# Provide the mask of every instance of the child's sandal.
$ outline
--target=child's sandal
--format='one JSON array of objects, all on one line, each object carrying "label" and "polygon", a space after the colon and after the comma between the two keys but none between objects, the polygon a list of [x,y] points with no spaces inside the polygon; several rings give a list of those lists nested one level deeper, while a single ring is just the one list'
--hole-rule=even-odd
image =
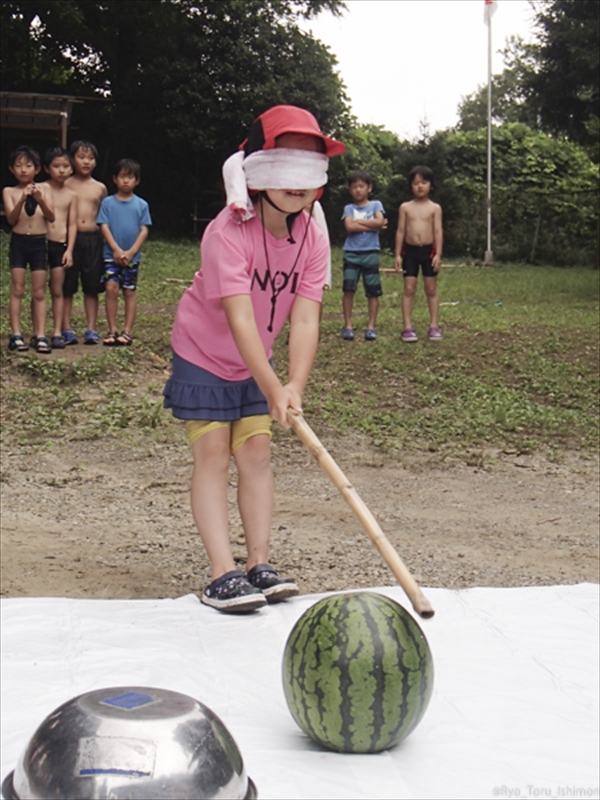
[{"label": "child's sandal", "polygon": [[28,350],[29,346],[25,342],[23,336],[20,334],[12,334],[9,340],[8,349],[11,351],[24,352]]},{"label": "child's sandal", "polygon": [[133,336],[127,331],[123,331],[117,338],[117,344],[124,346],[130,346],[133,340]]},{"label": "child's sandal", "polygon": [[103,338],[103,346],[116,346],[120,344],[118,340],[119,335],[117,331],[111,331]]},{"label": "child's sandal", "polygon": [[36,340],[35,349],[38,354],[51,354],[51,349],[50,344],[46,336],[39,336]]}]

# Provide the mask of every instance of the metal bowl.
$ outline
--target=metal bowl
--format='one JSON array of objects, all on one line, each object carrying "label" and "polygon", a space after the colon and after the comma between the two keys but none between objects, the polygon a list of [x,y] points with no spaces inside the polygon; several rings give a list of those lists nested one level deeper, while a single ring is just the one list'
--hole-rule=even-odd
[{"label": "metal bowl", "polygon": [[6,800],[45,800],[49,798],[64,800],[134,800],[198,799],[257,798],[256,787],[247,776],[238,747],[219,717],[202,703],[186,695],[163,689],[127,686],[107,688],[82,694],[59,707],[44,720],[33,736],[16,766],[3,782],[2,791]]}]

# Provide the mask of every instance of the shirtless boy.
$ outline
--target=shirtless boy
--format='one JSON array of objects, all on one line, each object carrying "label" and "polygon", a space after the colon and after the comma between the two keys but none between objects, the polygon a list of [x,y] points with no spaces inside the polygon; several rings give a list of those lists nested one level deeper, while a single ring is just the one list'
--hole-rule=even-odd
[{"label": "shirtless boy", "polygon": [[22,300],[24,295],[27,263],[31,271],[31,311],[34,338],[32,344],[38,353],[49,354],[51,349],[45,334],[46,312],[46,250],[48,223],[55,220],[50,188],[44,183],[35,183],[35,177],[41,170],[40,155],[32,148],[22,145],[10,154],[9,169],[17,181],[17,186],[4,188],[2,194],[8,224],[12,227],[9,254],[11,273],[11,287],[9,305],[11,333],[8,350],[20,352],[28,350],[20,328]]},{"label": "shirtless boy", "polygon": [[89,141],[76,141],[71,146],[70,151],[73,157],[75,174],[68,178],[65,185],[77,195],[77,235],[73,253],[73,266],[66,271],[63,289],[64,301],[62,335],[67,345],[77,344],[78,338],[71,327],[71,318],[73,297],[77,290],[80,275],[82,289],[84,296],[84,308],[87,321],[87,329],[84,336],[84,344],[90,345],[96,344],[101,340],[96,330],[99,307],[98,295],[103,291],[101,280],[103,272],[103,261],[102,256],[103,240],[96,222],[96,218],[101,202],[107,195],[107,190],[104,184],[94,179],[92,173],[97,163],[98,154],[96,147]]},{"label": "shirtless boy", "polygon": [[430,315],[429,340],[442,340],[442,332],[438,326],[439,300],[437,289],[437,275],[441,264],[443,240],[442,219],[442,210],[440,205],[431,201],[428,196],[433,188],[433,172],[429,167],[420,165],[413,168],[408,176],[408,180],[414,199],[400,204],[398,224],[395,242],[395,269],[399,272],[401,268],[404,276],[404,291],[402,299],[403,329],[402,342],[416,342],[418,338],[411,322],[413,302],[416,289],[419,267],[422,267],[424,287]]},{"label": "shirtless boy", "polygon": [[68,152],[60,147],[54,147],[47,151],[44,158],[44,168],[49,177],[48,184],[50,188],[55,214],[54,222],[48,223],[48,239],[47,252],[50,275],[49,287],[51,296],[54,327],[51,343],[51,349],[64,349],[66,344],[61,332],[63,317],[63,289],[65,270],[73,266],[73,252],[77,231],[77,198],[74,192],[64,185],[73,172],[72,157]]}]

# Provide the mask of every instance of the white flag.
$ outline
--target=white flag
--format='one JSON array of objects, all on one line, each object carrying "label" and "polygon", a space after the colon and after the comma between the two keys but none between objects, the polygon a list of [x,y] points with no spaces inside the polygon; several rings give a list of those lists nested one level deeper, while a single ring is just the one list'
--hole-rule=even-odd
[{"label": "white flag", "polygon": [[498,4],[497,0],[484,0],[484,24],[490,26],[492,16],[496,12]]}]

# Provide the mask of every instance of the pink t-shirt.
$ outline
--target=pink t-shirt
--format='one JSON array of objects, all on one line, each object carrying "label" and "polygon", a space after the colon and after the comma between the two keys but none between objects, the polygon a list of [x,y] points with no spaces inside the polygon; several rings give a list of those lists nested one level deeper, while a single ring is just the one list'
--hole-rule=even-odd
[{"label": "pink t-shirt", "polygon": [[[304,211],[294,222],[293,233],[296,243],[292,244],[286,239],[275,239],[263,226],[257,216],[239,225],[232,220],[229,209],[223,209],[206,229],[201,244],[201,268],[194,276],[193,284],[184,292],[177,310],[171,341],[174,352],[182,358],[226,380],[239,381],[251,377],[234,341],[221,301],[224,296],[251,295],[257,326],[267,357],[271,358],[273,342],[289,315],[297,294],[320,303],[327,276],[329,248],[325,235],[313,219]],[[301,245],[307,222],[309,226],[302,249]],[[266,258],[263,230],[267,253]]]}]

